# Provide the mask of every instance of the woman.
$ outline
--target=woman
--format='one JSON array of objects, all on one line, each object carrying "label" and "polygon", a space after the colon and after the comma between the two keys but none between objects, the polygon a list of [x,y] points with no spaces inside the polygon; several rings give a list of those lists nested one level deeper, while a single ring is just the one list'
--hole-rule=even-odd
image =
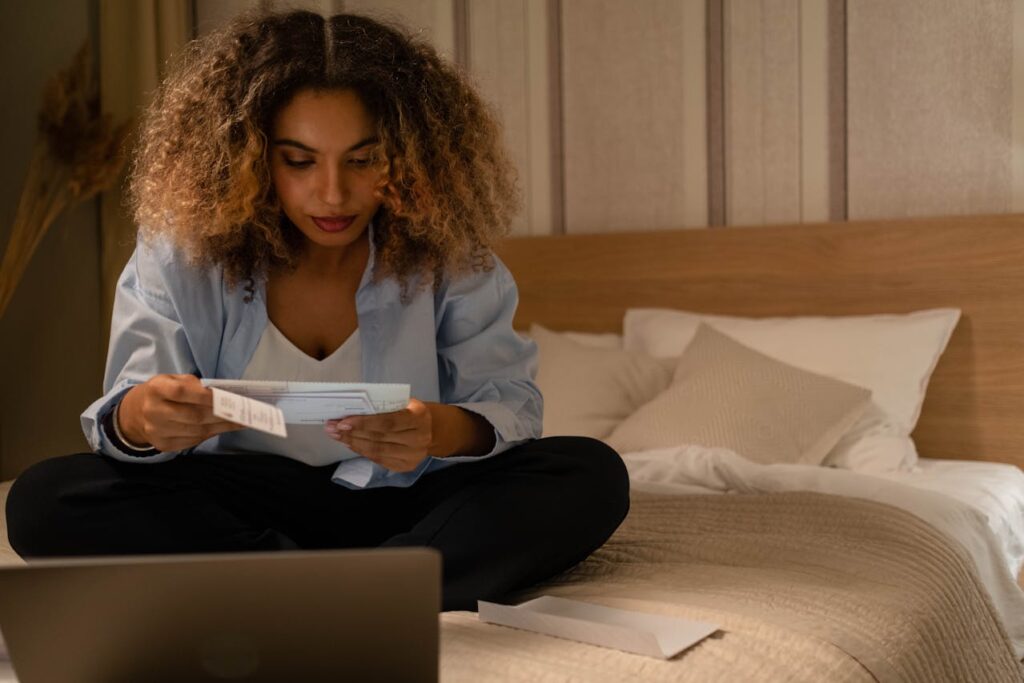
[{"label": "woman", "polygon": [[[194,45],[162,86],[144,122],[130,184],[141,241],[118,282],[104,393],[81,418],[92,452],[42,461],[19,477],[9,494],[7,512],[11,544],[23,557],[421,545],[438,548],[444,557],[444,609],[475,609],[476,599],[493,599],[568,569],[603,544],[628,510],[628,479],[618,455],[600,442],[579,438],[540,438],[542,399],[534,383],[536,348],[511,328],[517,297],[511,274],[490,251],[517,206],[512,174],[493,118],[462,76],[425,44],[368,18],[295,13],[250,15]],[[409,383],[414,397],[402,411],[329,421],[324,427],[291,427],[288,440],[262,435],[213,416],[211,394],[199,378],[216,378]]]}]

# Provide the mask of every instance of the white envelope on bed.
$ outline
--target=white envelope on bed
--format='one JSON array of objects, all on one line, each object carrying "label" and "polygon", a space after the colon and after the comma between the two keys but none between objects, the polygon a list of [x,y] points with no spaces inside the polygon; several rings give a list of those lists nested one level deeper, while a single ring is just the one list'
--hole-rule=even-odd
[{"label": "white envelope on bed", "polygon": [[669,659],[719,630],[719,626],[711,623],[607,607],[553,596],[543,596],[516,606],[503,605],[482,601],[478,602],[479,619],[483,621],[658,658]]}]

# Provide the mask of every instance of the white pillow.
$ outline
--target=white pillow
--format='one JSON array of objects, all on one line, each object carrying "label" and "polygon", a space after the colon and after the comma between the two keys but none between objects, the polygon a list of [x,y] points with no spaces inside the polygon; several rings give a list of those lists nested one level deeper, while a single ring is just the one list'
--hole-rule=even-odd
[{"label": "white pillow", "polygon": [[[621,334],[611,333],[592,333],[573,331],[565,331],[556,333],[572,341],[585,346],[594,348],[623,350],[623,338]],[[527,338],[532,338],[530,331],[517,330],[517,333]]]},{"label": "white pillow", "polygon": [[[614,348],[600,348],[579,343],[574,333],[558,333],[533,324],[528,335],[538,344],[539,364],[536,382],[544,398],[543,436],[571,435],[604,438],[625,418],[668,386],[674,364]],[[594,341],[594,337],[582,337],[586,341]]]},{"label": "white pillow", "polygon": [[585,346],[595,348],[621,350],[623,349],[623,339],[622,335],[614,333],[587,333],[581,332],[567,331],[562,333],[566,338],[572,341]]},{"label": "white pillow", "polygon": [[686,445],[727,448],[755,462],[764,464],[783,463],[818,465],[843,434],[863,413],[871,398],[868,390],[845,382],[800,369],[772,358],[739,343],[708,325],[700,324],[692,341],[679,359],[671,386],[627,418],[606,439],[619,453]]},{"label": "white pillow", "polygon": [[667,309],[628,309],[624,321],[624,350],[671,358],[682,353],[691,340],[700,322],[705,322],[743,344],[796,367],[868,388],[872,393],[872,405],[830,454],[824,463],[853,468],[908,469],[916,463],[917,454],[909,437],[919,417],[929,379],[961,314],[958,309],[934,309],[905,314],[889,314],[865,316],[749,318],[701,314]]},{"label": "white pillow", "polygon": [[824,465],[868,473],[876,473],[912,470],[919,461],[915,443],[909,435],[904,435],[899,427],[888,417],[882,411],[876,403],[871,402],[861,419],[842,437],[823,462]]}]

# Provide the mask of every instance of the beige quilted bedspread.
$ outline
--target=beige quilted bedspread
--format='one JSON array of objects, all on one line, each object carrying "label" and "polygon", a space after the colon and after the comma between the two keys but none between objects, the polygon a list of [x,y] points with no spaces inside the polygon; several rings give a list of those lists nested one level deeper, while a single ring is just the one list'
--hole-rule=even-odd
[{"label": "beige quilted bedspread", "polygon": [[447,681],[733,681],[1021,681],[1024,677],[992,605],[964,551],[912,514],[875,502],[814,493],[704,496],[659,496],[634,493],[631,514],[608,543],[576,569],[516,600],[549,593],[612,606],[721,623],[722,631],[672,660],[664,661],[481,623],[471,613],[452,613],[442,617],[442,680]]},{"label": "beige quilted bedspread", "polygon": [[[1024,681],[1023,674],[987,596],[963,550],[910,513],[873,502],[814,493],[705,496],[661,496],[634,492],[630,516],[606,545],[575,569],[515,599],[552,594],[618,607],[717,622],[723,630],[673,659],[665,661],[482,623],[471,612],[442,615],[441,681],[754,681]],[[0,564],[20,561],[7,544],[6,522],[0,530]],[[0,510],[10,484],[0,484]]]}]

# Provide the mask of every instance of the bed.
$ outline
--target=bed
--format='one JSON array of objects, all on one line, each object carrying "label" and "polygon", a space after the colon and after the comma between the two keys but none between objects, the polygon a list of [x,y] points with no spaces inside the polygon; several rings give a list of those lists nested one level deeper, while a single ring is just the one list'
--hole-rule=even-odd
[{"label": "bed", "polygon": [[[1024,430],[1019,426],[1024,402],[1024,216],[980,217],[510,239],[500,254],[515,275],[521,292],[516,326],[525,331],[538,324],[559,335],[570,330],[610,353],[622,342],[627,310],[645,308],[747,317],[860,316],[955,308],[962,312],[935,366],[928,368],[927,393],[911,434],[920,457],[909,467],[871,472],[798,463],[757,463],[730,450],[680,442],[622,452],[632,480],[631,513],[609,542],[581,565],[508,601],[550,594],[604,605],[716,622],[721,630],[681,655],[665,661],[482,623],[470,612],[442,614],[441,680],[596,681],[806,680],[855,681],[1024,681],[1024,593],[1018,584],[1024,551]],[[5,544],[0,547],[0,562],[20,561]]]},{"label": "bed", "polygon": [[[953,218],[511,239],[500,254],[517,278],[521,298],[516,324],[524,332],[537,322],[551,330],[604,335],[623,335],[626,310],[645,307],[749,317],[860,316],[953,307],[963,312],[931,376],[912,438],[921,457],[910,469],[875,473],[797,465],[764,465],[686,445],[624,454],[633,484],[631,515],[605,546],[577,568],[510,601],[550,594],[611,606],[717,622],[723,630],[678,657],[663,661],[481,623],[470,612],[443,615],[442,670],[444,680],[792,680],[1021,680],[1024,649],[1024,602],[1019,585],[1024,521],[1024,428],[1024,326],[1018,314],[1024,301],[1024,216],[976,216]],[[957,612],[972,602],[976,613]]]}]

